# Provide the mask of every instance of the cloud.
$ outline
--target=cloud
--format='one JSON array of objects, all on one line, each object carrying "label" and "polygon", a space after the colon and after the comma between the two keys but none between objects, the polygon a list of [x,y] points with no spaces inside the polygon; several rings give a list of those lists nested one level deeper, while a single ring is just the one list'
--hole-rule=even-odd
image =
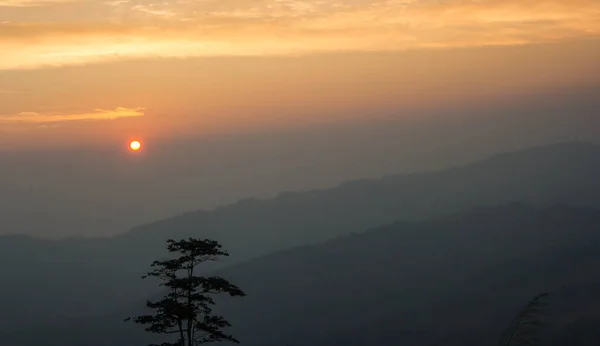
[{"label": "cloud", "polygon": [[26,7],[45,7],[57,4],[69,3],[81,1],[82,0],[0,0],[0,8],[5,7],[15,7],[19,8]]},{"label": "cloud", "polygon": [[600,2],[596,0],[443,0],[436,1],[416,0],[349,0],[342,2],[331,1],[259,0],[254,1],[178,0],[159,2],[147,0],[123,1],[80,3],[97,16],[86,21],[84,17],[65,20],[66,11],[55,11],[55,15],[39,13],[46,22],[24,22],[17,13],[8,23],[0,24],[0,69],[18,69],[91,63],[123,59],[158,57],[172,58],[180,57],[304,54],[338,51],[377,51],[527,44],[600,37]]},{"label": "cloud", "polygon": [[176,15],[176,13],[170,10],[160,9],[161,8],[154,5],[156,4],[151,4],[147,5],[135,5],[130,8],[133,9],[131,10],[138,11],[152,15],[162,17],[172,17]]},{"label": "cloud", "polygon": [[108,120],[113,120],[121,118],[144,116],[143,112],[144,108],[130,108],[118,107],[114,110],[96,109],[91,112],[64,114],[49,113],[29,112],[23,112],[15,114],[4,115],[0,115],[0,122],[5,122],[27,124],[27,123],[38,124],[48,124],[75,121]]}]

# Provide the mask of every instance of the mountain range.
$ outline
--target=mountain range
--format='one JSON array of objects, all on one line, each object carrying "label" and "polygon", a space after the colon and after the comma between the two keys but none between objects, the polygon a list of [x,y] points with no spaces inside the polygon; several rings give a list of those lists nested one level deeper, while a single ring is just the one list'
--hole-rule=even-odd
[{"label": "mountain range", "polygon": [[[491,292],[506,292],[502,302],[519,304],[541,289],[556,289],[564,277],[571,286],[574,279],[566,274],[575,267],[593,268],[597,210],[600,204],[600,148],[589,144],[567,143],[499,155],[465,166],[439,171],[344,183],[333,189],[282,194],[269,200],[247,200],[212,210],[193,212],[142,226],[112,238],[74,238],[59,240],[45,240],[16,235],[0,237],[0,267],[3,273],[0,289],[0,340],[11,340],[12,346],[40,343],[73,346],[91,346],[95,340],[78,341],[71,333],[52,334],[32,333],[29,326],[39,326],[43,330],[59,321],[89,321],[76,330],[85,330],[91,325],[100,330],[111,330],[107,316],[119,317],[139,302],[156,293],[156,289],[139,279],[151,261],[161,256],[165,239],[192,236],[219,240],[233,255],[227,260],[205,270],[219,271],[246,286],[250,296],[234,307],[224,303],[223,309],[230,311],[241,339],[253,345],[300,340],[312,345],[330,342],[323,335],[350,343],[361,339],[346,332],[365,325],[379,326],[371,331],[386,342],[390,340],[379,332],[385,330],[403,340],[412,338],[434,343],[463,327],[451,326],[441,331],[439,321],[429,316],[451,311],[448,302],[465,297],[489,301]],[[106,345],[126,345],[125,339],[136,333],[119,324],[113,333],[101,333],[92,338]],[[541,275],[536,260],[546,265],[546,272],[559,267],[552,279],[536,279],[528,286],[514,278]],[[498,320],[477,330],[485,334],[515,311],[509,308],[498,313]],[[557,228],[556,233],[544,234],[542,225]],[[338,331],[330,331],[328,321],[338,321]],[[452,306],[466,316],[469,308]],[[289,325],[268,326],[284,321],[290,316]],[[491,313],[501,308],[492,304],[487,311]],[[366,332],[362,337],[370,341],[374,336]],[[564,247],[571,236],[576,244]],[[582,270],[580,276],[586,278],[592,273]],[[495,222],[506,227],[493,230]],[[480,287],[479,276],[488,286]],[[444,309],[431,305],[437,300]],[[473,311],[477,323],[483,320]],[[59,324],[53,330],[64,331]],[[564,213],[565,219],[553,217]],[[282,304],[290,300],[298,304]],[[517,201],[524,204],[506,204]]]},{"label": "mountain range", "polygon": [[[595,289],[600,287],[600,209],[563,206],[540,208],[512,202],[503,206],[474,208],[467,211],[420,222],[398,222],[356,234],[339,237],[318,244],[301,246],[259,257],[215,272],[239,285],[249,294],[244,299],[219,301],[218,312],[228,316],[233,324],[232,332],[247,346],[290,344],[324,346],[332,343],[357,346],[398,344],[421,345],[493,345],[512,318],[529,299],[540,292],[550,292],[543,336],[549,345],[562,345],[555,340],[569,340],[574,330],[591,321],[600,322],[600,300]],[[73,320],[60,320],[5,337],[14,346],[44,345],[57,346],[119,346],[150,343],[153,337],[142,333],[141,327],[123,323],[123,317],[143,312],[144,299],[139,298],[107,315]],[[586,330],[588,339],[599,338],[600,334]],[[591,344],[572,342],[575,346]]]}]

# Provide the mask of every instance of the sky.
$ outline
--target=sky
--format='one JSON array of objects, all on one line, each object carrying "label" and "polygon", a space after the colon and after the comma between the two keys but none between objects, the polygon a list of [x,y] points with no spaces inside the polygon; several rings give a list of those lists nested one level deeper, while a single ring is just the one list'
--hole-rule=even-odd
[{"label": "sky", "polygon": [[209,136],[225,132],[236,133],[360,118],[372,113],[396,110],[401,114],[417,109],[442,109],[499,101],[536,93],[595,85],[600,78],[596,67],[600,51],[600,3],[596,0],[391,0],[305,1],[283,0],[182,0],[161,2],[141,0],[0,0],[0,150],[62,146],[123,144],[131,136],[178,137],[191,133]]},{"label": "sky", "polygon": [[[596,0],[397,0],[300,1],[286,0],[177,0],[171,1],[131,0],[0,0],[0,217],[0,233],[109,235],[135,225],[188,210],[210,208],[248,196],[268,197],[282,191],[334,186],[346,180],[445,167],[475,160],[500,151],[561,141],[600,141],[600,68],[600,2]],[[138,153],[128,152],[127,143],[139,138],[145,147]]]}]

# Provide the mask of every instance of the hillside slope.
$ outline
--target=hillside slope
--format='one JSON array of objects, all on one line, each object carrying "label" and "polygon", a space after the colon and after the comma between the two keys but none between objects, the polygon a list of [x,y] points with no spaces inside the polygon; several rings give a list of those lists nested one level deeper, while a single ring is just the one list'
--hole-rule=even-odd
[{"label": "hillside slope", "polygon": [[[419,223],[398,222],[391,225],[309,246],[304,246],[261,257],[223,270],[217,273],[240,285],[249,295],[242,300],[223,300],[220,310],[229,317],[234,325],[233,331],[246,346],[293,344],[317,346],[336,344],[363,346],[399,344],[422,345],[491,345],[524,303],[539,292],[550,291],[550,320],[545,332],[548,339],[570,339],[577,327],[593,321],[600,322],[598,315],[590,315],[600,302],[591,288],[600,285],[600,210],[561,206],[539,209],[520,204],[512,204],[499,207],[477,208],[470,211]],[[38,345],[42,339],[45,345],[70,346],[133,345],[150,341],[139,326],[122,324],[122,317],[141,311],[144,299],[105,317],[51,325],[12,339],[16,346]],[[574,346],[593,345],[575,342]],[[592,339],[588,330],[586,337]]]}]

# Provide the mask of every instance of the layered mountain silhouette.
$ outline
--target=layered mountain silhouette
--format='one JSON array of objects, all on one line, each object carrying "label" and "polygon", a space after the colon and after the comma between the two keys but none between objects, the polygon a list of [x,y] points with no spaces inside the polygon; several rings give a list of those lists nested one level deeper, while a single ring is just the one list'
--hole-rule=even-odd
[{"label": "layered mountain silhouette", "polygon": [[98,316],[111,313],[132,302],[152,294],[155,289],[138,279],[151,261],[160,256],[166,239],[191,236],[213,238],[219,241],[234,255],[211,270],[228,267],[273,252],[300,245],[313,244],[401,220],[413,222],[458,212],[478,206],[490,206],[519,201],[536,206],[549,206],[557,204],[600,207],[600,147],[585,144],[569,143],[504,154],[465,166],[441,171],[390,177],[345,183],[333,189],[283,194],[270,200],[248,200],[213,210],[193,212],[139,227],[123,235],[105,239],[69,239],[58,241],[37,239],[21,236],[0,236],[0,266],[3,272],[0,290],[0,332],[11,332],[27,324],[41,324],[61,318],[76,318]]},{"label": "layered mountain silhouette", "polygon": [[[249,294],[243,300],[223,300],[218,309],[232,320],[234,332],[244,344],[253,346],[290,344],[323,346],[332,344],[353,345],[495,345],[502,331],[525,303],[539,292],[550,292],[542,337],[548,345],[562,345],[556,340],[570,340],[569,345],[586,346],[600,334],[584,327],[600,322],[598,289],[600,282],[600,209],[561,206],[539,208],[515,203],[496,207],[475,208],[468,211],[421,222],[397,222],[390,225],[308,246],[303,246],[263,256],[216,272],[238,284]],[[54,323],[12,335],[11,345],[99,346],[104,345],[124,346],[155,341],[142,333],[139,326],[124,324],[121,317],[142,312],[144,296],[106,316]]]}]

